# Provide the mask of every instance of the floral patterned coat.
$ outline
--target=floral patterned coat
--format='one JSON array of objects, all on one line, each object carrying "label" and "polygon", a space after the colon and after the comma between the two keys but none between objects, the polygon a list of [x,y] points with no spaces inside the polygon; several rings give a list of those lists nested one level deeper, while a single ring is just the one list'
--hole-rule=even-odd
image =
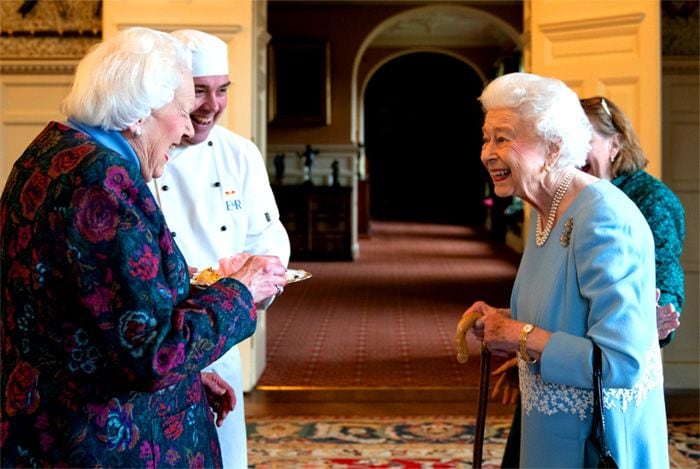
[{"label": "floral patterned coat", "polygon": [[252,295],[240,282],[226,278],[205,289],[191,289],[186,262],[174,243],[163,217],[137,168],[113,152],[63,124],[52,122],[41,132],[15,164],[0,201],[1,242],[1,380],[0,449],[2,466],[213,467],[221,466],[217,436],[199,371],[254,331],[256,318]]}]

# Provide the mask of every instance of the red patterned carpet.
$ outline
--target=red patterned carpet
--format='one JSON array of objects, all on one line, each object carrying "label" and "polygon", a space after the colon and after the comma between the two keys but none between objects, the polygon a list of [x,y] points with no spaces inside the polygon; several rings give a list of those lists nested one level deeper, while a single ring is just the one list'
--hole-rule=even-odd
[{"label": "red patterned carpet", "polygon": [[[351,469],[395,468],[400,469],[455,469],[472,467],[472,456],[474,437],[474,419],[461,416],[430,416],[426,417],[379,418],[355,417],[311,417],[249,418],[247,426],[249,455],[249,466],[258,469],[278,468]],[[696,469],[700,463],[698,420],[672,420],[668,423],[670,468]],[[510,419],[488,419],[485,431],[483,450],[483,468],[499,468],[510,425]]]},{"label": "red patterned carpet", "polygon": [[[519,256],[500,244],[489,241],[469,227],[386,222],[373,222],[372,238],[360,240],[360,258],[353,262],[314,262],[292,263],[291,267],[312,271],[313,278],[289,287],[268,311],[267,328],[267,366],[257,387],[313,387],[336,388],[371,387],[472,387],[478,383],[479,358],[473,357],[467,365],[461,365],[455,360],[454,329],[463,311],[476,300],[484,300],[498,306],[507,306]],[[470,350],[478,351],[473,343]]]}]

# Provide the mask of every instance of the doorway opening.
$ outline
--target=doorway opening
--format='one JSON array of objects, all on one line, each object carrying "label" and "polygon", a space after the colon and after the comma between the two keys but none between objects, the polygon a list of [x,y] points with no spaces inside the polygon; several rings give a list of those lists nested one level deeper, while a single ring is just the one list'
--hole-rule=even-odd
[{"label": "doorway opening", "polygon": [[482,113],[478,98],[483,88],[483,81],[470,66],[452,56],[431,52],[418,52],[398,57],[384,64],[370,79],[364,97],[365,121],[365,146],[369,187],[370,219],[468,225],[482,225],[486,214],[483,202],[486,184],[486,175],[480,160]]}]

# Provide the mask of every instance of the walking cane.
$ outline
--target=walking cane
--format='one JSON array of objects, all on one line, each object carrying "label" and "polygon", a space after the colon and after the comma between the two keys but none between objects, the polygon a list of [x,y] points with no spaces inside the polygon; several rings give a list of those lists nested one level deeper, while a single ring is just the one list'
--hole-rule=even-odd
[{"label": "walking cane", "polygon": [[480,379],[475,428],[472,467],[476,469],[481,469],[482,465],[482,455],[485,429],[487,412],[487,406],[489,395],[490,361],[491,353],[482,341],[481,350],[480,373]]},{"label": "walking cane", "polygon": [[[472,468],[482,468],[482,453],[487,410],[487,405],[489,394],[490,360],[491,353],[482,341],[481,347],[480,378],[477,413],[475,429]],[[466,363],[469,357],[466,336],[467,332],[483,314],[476,311],[471,311],[464,314],[458,324],[455,339],[457,346],[457,360],[461,363]]]}]

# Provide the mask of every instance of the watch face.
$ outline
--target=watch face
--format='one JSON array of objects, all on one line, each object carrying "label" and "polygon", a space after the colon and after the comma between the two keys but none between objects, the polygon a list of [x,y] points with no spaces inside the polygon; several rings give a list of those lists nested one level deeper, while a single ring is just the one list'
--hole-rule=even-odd
[{"label": "watch face", "polygon": [[535,327],[531,324],[526,324],[523,328],[524,331],[528,333],[532,331],[534,328]]}]

